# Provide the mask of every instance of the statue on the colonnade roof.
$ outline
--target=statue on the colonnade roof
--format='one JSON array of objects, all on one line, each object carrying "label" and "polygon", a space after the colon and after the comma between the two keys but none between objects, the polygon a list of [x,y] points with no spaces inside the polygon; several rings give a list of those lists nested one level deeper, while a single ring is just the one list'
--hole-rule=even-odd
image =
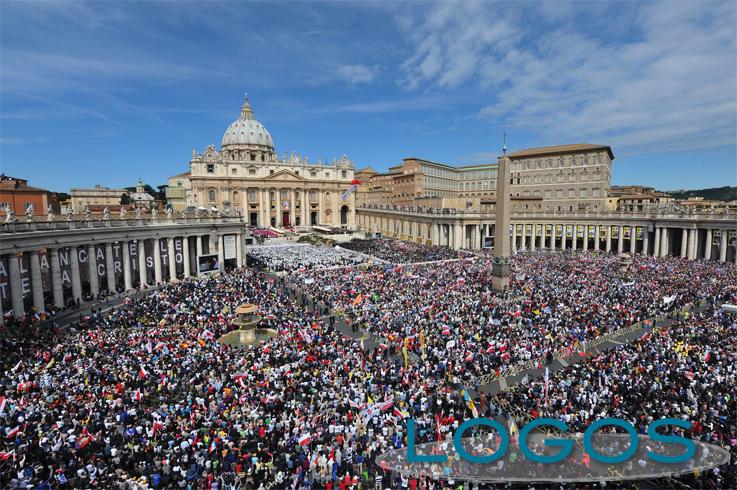
[{"label": "statue on the colonnade roof", "polygon": [[28,222],[33,222],[34,220],[34,215],[35,207],[33,203],[30,203],[26,208],[25,214],[27,223]]},{"label": "statue on the colonnade roof", "polygon": [[120,213],[119,213],[121,222],[122,221],[126,219],[126,217],[127,211],[125,205],[122,205],[120,209]]},{"label": "statue on the colonnade roof", "polygon": [[9,204],[4,204],[6,205],[2,208],[6,214],[5,219],[5,224],[11,223],[16,221],[15,214]]},{"label": "statue on the colonnade roof", "polygon": [[53,208],[51,205],[48,205],[46,214],[46,218],[47,222],[51,222],[54,221],[55,215]]},{"label": "statue on the colonnade roof", "polygon": [[104,206],[106,207],[103,210],[103,220],[108,221],[106,220],[110,220],[111,216],[110,210],[108,206]]}]

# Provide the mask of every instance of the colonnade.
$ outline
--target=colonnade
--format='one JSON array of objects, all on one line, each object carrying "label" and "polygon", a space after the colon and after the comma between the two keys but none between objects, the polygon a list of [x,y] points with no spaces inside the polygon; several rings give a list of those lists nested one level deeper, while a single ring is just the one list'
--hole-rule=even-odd
[{"label": "colonnade", "polygon": [[29,311],[27,304],[37,313],[44,312],[50,306],[61,309],[70,303],[80,303],[86,298],[98,298],[103,292],[108,293],[137,288],[144,289],[147,285],[182,279],[199,274],[198,257],[217,254],[217,262],[210,260],[220,272],[225,269],[226,251],[225,239],[235,244],[235,252],[231,250],[228,259],[235,259],[236,268],[244,265],[244,236],[240,231],[236,233],[194,234],[173,233],[151,238],[123,239],[106,241],[96,240],[93,235],[85,242],[77,242],[64,246],[27,247],[10,253],[3,253],[0,262],[0,297],[9,301],[14,317],[21,318]]},{"label": "colonnade", "polygon": [[[737,261],[737,231],[733,222],[694,222],[680,223],[674,220],[658,220],[623,222],[575,223],[552,220],[546,222],[517,220],[513,217],[510,229],[510,253],[535,250],[588,250],[660,256],[674,255],[692,260],[699,259],[724,261]],[[378,232],[388,236],[430,245],[444,246],[455,249],[479,249],[493,246],[494,223],[479,219],[465,219],[461,216],[423,213],[370,213],[360,211],[358,217],[358,228],[371,232]]]}]

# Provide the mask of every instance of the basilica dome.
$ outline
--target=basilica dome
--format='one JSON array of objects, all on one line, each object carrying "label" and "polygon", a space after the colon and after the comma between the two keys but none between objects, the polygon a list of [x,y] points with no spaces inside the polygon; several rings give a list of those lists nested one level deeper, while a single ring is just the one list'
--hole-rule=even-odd
[{"label": "basilica dome", "polygon": [[266,128],[259,122],[254,117],[252,109],[246,95],[241,111],[240,118],[232,122],[225,131],[221,144],[222,148],[226,149],[235,145],[239,145],[258,146],[273,152],[274,148],[273,142],[271,136]]}]

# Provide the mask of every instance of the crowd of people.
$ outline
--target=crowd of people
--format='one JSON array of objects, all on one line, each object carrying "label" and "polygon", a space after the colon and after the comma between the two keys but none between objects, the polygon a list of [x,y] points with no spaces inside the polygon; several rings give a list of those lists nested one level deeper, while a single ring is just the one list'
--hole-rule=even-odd
[{"label": "crowd of people", "polygon": [[[490,290],[490,265],[485,257],[417,265],[366,264],[320,271],[302,270],[330,263],[334,248],[309,265],[293,255],[297,247],[265,247],[291,274],[285,280],[248,269],[170,284],[103,314],[93,314],[84,325],[43,329],[9,321],[0,336],[0,488],[78,488],[431,489],[487,488],[442,477],[435,479],[397,474],[375,464],[376,456],[407,445],[407,418],[417,421],[417,442],[452,438],[452,433],[465,419],[536,411],[566,418],[577,428],[587,420],[610,414],[641,423],[642,417],[678,414],[699,423],[696,436],[734,449],[735,318],[709,309],[663,332],[654,328],[642,341],[596,357],[551,377],[548,404],[542,409],[538,380],[492,399],[474,390],[472,405],[462,383],[470,376],[501,368],[613,330],[651,316],[701,302],[714,305],[736,293],[737,271],[732,264],[639,257],[624,272],[609,254],[533,255],[514,258],[511,288],[503,294]],[[278,331],[276,338],[255,346],[238,348],[221,344],[217,338],[232,330],[236,307],[244,302],[258,304],[261,326]],[[374,349],[342,334],[321,304],[382,341]],[[393,241],[376,246],[403,249],[384,256],[425,262],[450,253],[431,249],[424,256],[416,249],[407,255],[404,243]],[[711,488],[732,488],[736,483],[733,464],[700,477]],[[409,363],[403,352],[411,352],[418,361]]]},{"label": "crowd of people", "polygon": [[354,239],[341,245],[342,247],[376,257],[390,263],[397,264],[454,259],[458,257],[458,252],[445,247],[437,247],[411,242],[406,242],[393,239],[383,238],[375,239]]},{"label": "crowd of people", "polygon": [[247,249],[247,256],[250,263],[259,268],[272,271],[298,271],[310,269],[318,269],[339,266],[352,266],[368,262],[371,259],[364,255],[356,253],[338,246],[298,244],[281,244],[269,246],[252,246]]}]

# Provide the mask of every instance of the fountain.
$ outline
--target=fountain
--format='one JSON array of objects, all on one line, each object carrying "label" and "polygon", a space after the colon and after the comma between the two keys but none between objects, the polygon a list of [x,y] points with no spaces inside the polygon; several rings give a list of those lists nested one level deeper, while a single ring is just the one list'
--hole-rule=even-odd
[{"label": "fountain", "polygon": [[237,346],[256,345],[263,341],[276,337],[276,330],[265,328],[258,328],[258,324],[262,321],[262,317],[257,314],[258,309],[258,305],[246,303],[236,308],[236,318],[232,321],[239,328],[224,335],[220,338],[220,342],[225,344]]}]

